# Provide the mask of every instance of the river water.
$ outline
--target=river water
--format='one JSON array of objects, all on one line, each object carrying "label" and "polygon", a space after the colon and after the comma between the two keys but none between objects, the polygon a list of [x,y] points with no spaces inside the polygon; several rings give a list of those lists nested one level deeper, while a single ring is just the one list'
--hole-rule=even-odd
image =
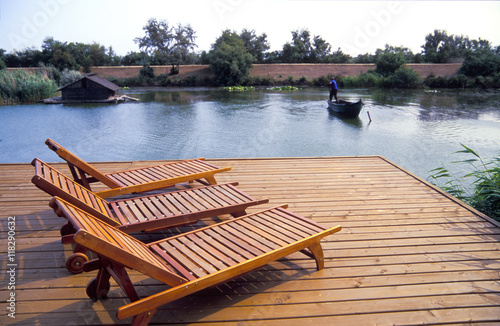
[{"label": "river water", "polygon": [[128,95],[139,98],[140,102],[118,104],[66,105],[44,105],[40,104],[0,106],[0,163],[29,162],[36,157],[48,162],[60,161],[58,157],[44,145],[45,139],[51,138],[87,161],[159,160],[163,159],[269,157],[296,157],[381,155],[423,178],[427,178],[431,169],[461,157],[451,153],[461,149],[461,143],[474,149],[485,158],[496,157],[500,151],[500,91],[446,90],[441,91],[364,89],[340,90],[339,97],[348,100],[363,99],[365,106],[358,119],[344,120],[328,112],[326,101],[328,95],[326,88],[304,88],[297,91],[272,91],[265,88],[243,92],[234,92],[205,88],[188,89],[170,88],[139,88],[126,91]]}]

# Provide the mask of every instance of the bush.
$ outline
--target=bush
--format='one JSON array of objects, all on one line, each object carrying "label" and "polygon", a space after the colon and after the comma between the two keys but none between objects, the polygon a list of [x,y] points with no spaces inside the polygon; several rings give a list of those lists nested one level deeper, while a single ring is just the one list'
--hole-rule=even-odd
[{"label": "bush", "polygon": [[429,172],[433,173],[428,178],[431,182],[450,194],[463,201],[487,215],[495,219],[500,221],[500,154],[498,157],[486,162],[473,150],[462,144],[463,150],[456,152],[472,155],[471,159],[454,162],[456,164],[470,164],[473,171],[460,176],[457,176],[445,166],[434,169]]},{"label": "bush", "polygon": [[141,69],[139,73],[139,76],[146,79],[151,79],[155,77],[154,70],[150,65],[144,65]]},{"label": "bush", "polygon": [[376,60],[376,67],[375,72],[385,77],[390,75],[394,73],[406,62],[404,57],[401,53],[389,52],[387,51],[379,54]]},{"label": "bush", "polygon": [[500,72],[500,57],[496,55],[490,51],[476,51],[467,55],[458,73],[471,77],[482,76],[488,76]]},{"label": "bush", "polygon": [[465,88],[469,87],[469,83],[470,85],[468,78],[464,75],[458,75],[449,78],[446,83],[446,87],[451,88]]},{"label": "bush", "polygon": [[176,78],[178,77],[163,79],[165,80],[160,81],[161,86],[168,87],[176,87],[211,86],[216,86],[215,82],[214,82],[213,78],[208,77],[200,78],[196,76],[189,76],[187,77],[182,79]]},{"label": "bush", "polygon": [[298,82],[297,80],[298,85],[305,85],[309,82],[308,81],[306,76],[301,76],[298,80]]},{"label": "bush", "polygon": [[328,86],[331,79],[331,76],[321,76],[317,78],[314,78],[311,83],[313,87],[314,86],[319,87],[324,86]]},{"label": "bush", "polygon": [[48,77],[50,79],[54,80],[57,85],[61,85],[60,81],[61,77],[61,72],[54,66],[50,64],[47,65],[42,63],[40,65],[39,63],[41,73]]},{"label": "bush", "polygon": [[59,84],[62,88],[63,87],[72,83],[82,78],[82,74],[78,71],[66,69],[65,69],[61,72],[60,76],[60,80]]},{"label": "bush", "polygon": [[380,75],[371,70],[368,70],[368,72],[359,74],[358,76],[359,82],[360,87],[379,87],[382,85],[383,81],[383,77]]},{"label": "bush", "polygon": [[248,86],[249,85],[258,86],[271,86],[275,85],[275,80],[271,77],[264,77],[254,76],[250,76],[247,81]]},{"label": "bush", "polygon": [[432,75],[426,77],[422,84],[430,88],[465,88],[473,86],[474,83],[471,81],[464,75],[460,74],[455,76],[449,77],[444,77],[440,76],[436,77]]},{"label": "bush", "polygon": [[395,72],[387,77],[383,83],[383,86],[387,88],[417,88],[421,83],[421,79],[418,73],[414,70],[406,66],[401,66],[403,67],[398,68]]},{"label": "bush", "polygon": [[336,80],[339,87],[350,88],[356,88],[360,86],[359,83],[359,78],[356,76],[349,76],[345,77],[341,76],[342,77],[337,77]]},{"label": "bush", "polygon": [[435,77],[434,75],[430,75],[425,78],[424,83],[427,86],[431,88],[445,88],[446,86],[446,79],[441,76]]}]

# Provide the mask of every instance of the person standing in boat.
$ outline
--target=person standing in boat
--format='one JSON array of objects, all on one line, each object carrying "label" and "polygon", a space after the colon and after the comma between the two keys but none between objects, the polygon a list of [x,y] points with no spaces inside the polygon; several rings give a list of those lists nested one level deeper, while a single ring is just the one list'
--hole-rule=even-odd
[{"label": "person standing in boat", "polygon": [[331,82],[330,80],[329,86],[330,90],[329,101],[332,101],[332,99],[334,96],[337,103],[339,102],[337,95],[338,87],[336,82],[334,78],[332,76]]}]

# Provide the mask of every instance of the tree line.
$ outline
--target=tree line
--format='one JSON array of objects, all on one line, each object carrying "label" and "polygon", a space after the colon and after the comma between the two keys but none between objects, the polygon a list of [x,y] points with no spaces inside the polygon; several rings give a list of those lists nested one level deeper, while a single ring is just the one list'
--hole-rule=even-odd
[{"label": "tree line", "polygon": [[123,56],[117,55],[111,46],[106,47],[97,43],[88,44],[75,42],[61,42],[49,36],[44,40],[40,49],[28,48],[8,53],[0,48],[0,69],[7,67],[23,67],[52,66],[61,71],[81,69],[85,72],[89,72],[92,66],[123,66],[140,65],[147,67],[151,65],[210,64],[219,84],[233,85],[242,83],[248,76],[248,71],[253,63],[376,63],[376,73],[386,77],[394,72],[405,63],[437,63],[462,62],[461,74],[471,77],[482,76],[496,76],[500,71],[500,46],[494,46],[487,40],[481,39],[475,40],[466,36],[449,34],[443,30],[435,30],[427,35],[419,53],[414,53],[406,47],[386,45],[384,49],[378,49],[373,53],[360,54],[354,57],[343,52],[340,47],[335,49],[319,35],[312,35],[308,29],[291,31],[291,41],[285,43],[280,51],[272,51],[266,34],[257,35],[255,30],[244,29],[240,32],[224,30],[212,45],[209,51],[196,52],[196,33],[190,25],[171,25],[168,21],[151,18],[143,28],[144,36],[133,38],[140,51],[132,51]]}]

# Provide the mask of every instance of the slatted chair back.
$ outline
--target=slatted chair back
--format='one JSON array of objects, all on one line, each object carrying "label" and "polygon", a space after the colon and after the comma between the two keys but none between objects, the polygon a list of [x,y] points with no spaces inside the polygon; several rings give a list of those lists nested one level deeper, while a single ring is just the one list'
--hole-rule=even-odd
[{"label": "slatted chair back", "polygon": [[129,170],[106,174],[102,173],[91,165],[76,156],[51,139],[46,139],[47,146],[67,162],[73,177],[75,181],[90,189],[90,183],[100,181],[111,189],[104,190],[97,192],[102,198],[131,193],[137,193],[169,187],[178,183],[189,182],[196,180],[202,183],[214,185],[217,184],[214,174],[232,170],[228,167],[220,168],[209,163],[203,158],[194,159],[172,162],[150,167]]},{"label": "slatted chair back", "polygon": [[[107,186],[111,188],[117,188],[123,186],[111,179],[101,172],[66,149],[51,139],[47,139],[45,144],[59,156],[67,162],[75,179],[78,178],[76,174],[75,167],[80,170],[95,178]],[[82,180],[85,176],[81,176]]]},{"label": "slatted chair back", "polygon": [[99,196],[77,183],[46,163],[38,159],[33,159],[32,164],[35,168],[35,174],[31,181],[39,188],[53,196],[57,196],[69,202],[82,209],[90,212],[99,218],[114,226],[118,226],[120,223],[114,218],[112,213],[109,208],[109,203]]},{"label": "slatted chair back", "polygon": [[110,261],[123,265],[125,267],[133,269],[165,283],[169,285],[174,286],[187,282],[187,280],[173,272],[163,259],[150,250],[149,246],[87,213],[65,201],[55,196],[51,201],[50,205],[59,216],[64,217],[72,224],[77,231],[74,236],[75,242],[105,258]]}]

